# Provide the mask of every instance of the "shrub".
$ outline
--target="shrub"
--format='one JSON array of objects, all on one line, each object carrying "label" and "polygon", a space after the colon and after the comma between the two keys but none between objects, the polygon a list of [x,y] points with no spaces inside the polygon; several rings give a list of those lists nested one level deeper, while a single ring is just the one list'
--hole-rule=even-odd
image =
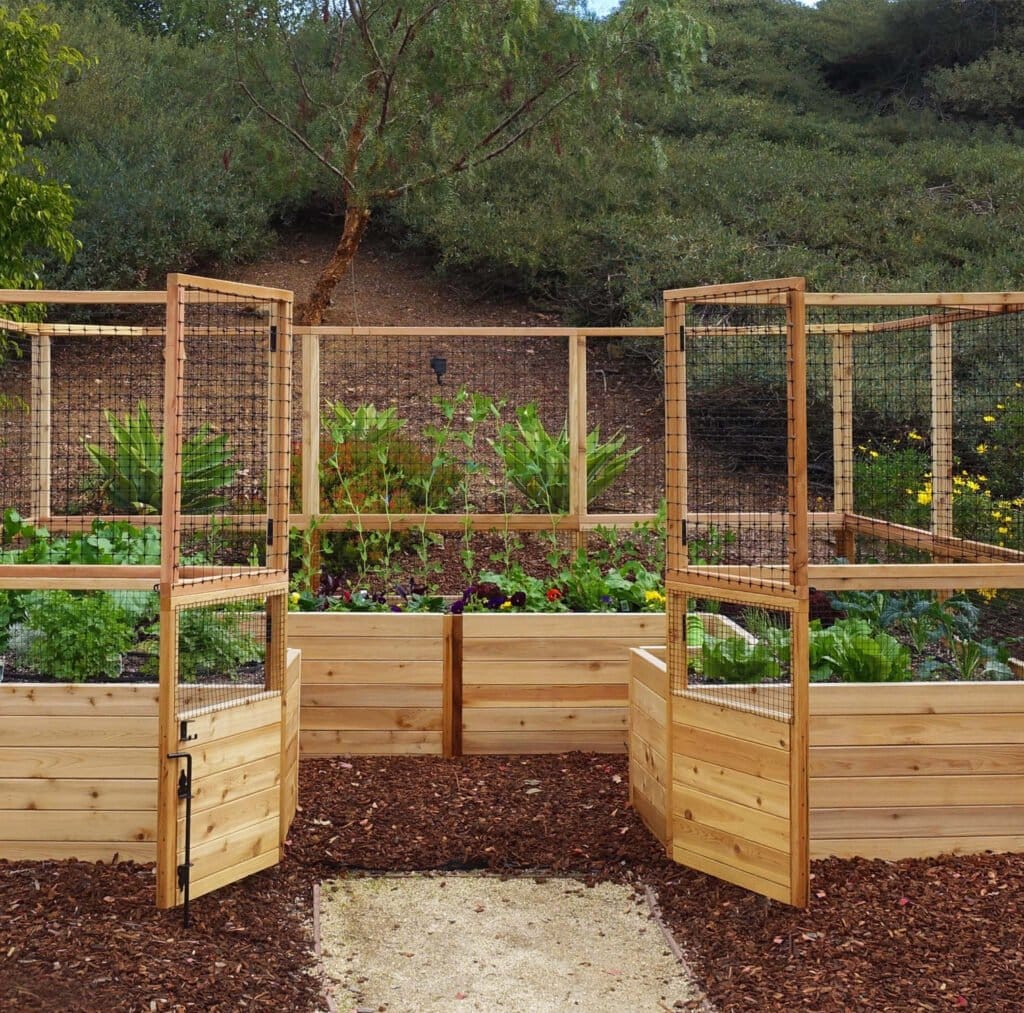
[{"label": "shrub", "polygon": [[[192,683],[201,675],[217,675],[235,679],[241,666],[261,660],[264,654],[262,646],[242,627],[241,617],[210,607],[183,610],[180,614],[178,645],[179,678]],[[152,670],[157,661],[153,657],[148,667]]]},{"label": "shrub", "polygon": [[[163,437],[154,428],[144,401],[139,401],[135,416],[128,412],[122,421],[111,411],[104,412],[113,443],[113,453],[109,454],[95,444],[85,444],[86,451],[99,472],[102,489],[116,510],[125,513],[157,513],[161,510],[163,471]],[[208,425],[203,425],[194,435],[185,440],[182,449],[181,509],[188,513],[208,512],[223,506],[227,500],[217,492],[230,483],[234,476],[227,434],[212,434]]]},{"label": "shrub", "polygon": [[[539,417],[536,404],[532,402],[517,409],[517,423],[502,426],[497,439],[489,441],[504,465],[506,479],[523,494],[531,507],[552,514],[565,513],[569,507],[569,439],[566,425],[556,434],[550,434]],[[618,432],[606,442],[600,441],[600,427],[596,427],[586,436],[588,493],[588,504],[594,500],[620,476],[639,448],[622,451],[626,436]]]},{"label": "shrub", "polygon": [[62,591],[34,592],[27,596],[25,626],[28,631],[37,633],[27,645],[26,661],[29,666],[44,675],[65,681],[82,682],[97,676],[118,677],[121,667],[121,655],[130,648],[133,638],[133,630],[124,612],[107,593],[74,594]]}]

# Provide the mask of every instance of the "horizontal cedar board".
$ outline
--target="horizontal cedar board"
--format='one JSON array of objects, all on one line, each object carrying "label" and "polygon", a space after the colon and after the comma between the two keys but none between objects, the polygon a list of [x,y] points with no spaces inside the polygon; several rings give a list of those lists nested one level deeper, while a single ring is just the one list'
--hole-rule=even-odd
[{"label": "horizontal cedar board", "polygon": [[156,859],[156,840],[144,841],[98,842],[92,841],[52,841],[48,840],[10,841],[0,840],[0,859],[11,861],[35,861],[75,859],[80,861],[112,863],[116,855],[119,861],[132,861],[142,863],[153,863]]},{"label": "horizontal cedar board", "polygon": [[674,842],[672,853],[674,861],[680,864],[782,902],[789,903],[791,899],[790,887],[747,872],[734,866],[720,862],[686,848]]},{"label": "horizontal cedar board", "polygon": [[256,701],[238,703],[188,719],[188,735],[196,738],[188,741],[205,742],[242,733],[280,722],[282,709],[280,696],[276,694],[274,696]]},{"label": "horizontal cedar board", "polygon": [[813,808],[848,808],[894,806],[1000,805],[1024,801],[1024,775],[980,775],[949,775],[888,777],[882,776],[811,778],[809,782],[809,805]]},{"label": "horizontal cedar board", "polygon": [[652,744],[663,754],[667,754],[669,750],[669,743],[668,728],[666,724],[658,722],[639,711],[634,710],[629,716],[629,727],[632,733],[639,738]]},{"label": "horizontal cedar board", "polygon": [[443,679],[442,661],[440,656],[432,660],[424,661],[334,660],[320,661],[303,659],[302,683],[303,687],[314,685],[353,684],[420,684],[440,687]]},{"label": "horizontal cedar board", "polygon": [[916,683],[869,685],[833,685],[827,684],[810,686],[809,708],[811,715],[873,714],[891,715],[902,714],[941,714],[950,713],[971,714],[1024,713],[1024,682],[980,683]]},{"label": "horizontal cedar board", "polygon": [[210,774],[240,767],[266,757],[280,755],[280,722],[224,738],[204,742],[183,744],[189,746],[188,751],[194,755],[195,770]]},{"label": "horizontal cedar board", "polygon": [[0,715],[0,742],[5,747],[66,745],[72,748],[115,749],[121,747],[155,747],[157,739],[157,720],[155,712],[151,717],[122,715],[116,716],[86,714],[73,716],[41,715],[38,720],[32,720],[20,715],[15,716]]},{"label": "horizontal cedar board", "polygon": [[197,770],[194,778],[192,808],[193,813],[198,814],[212,807],[233,802],[238,799],[279,785],[281,763],[278,756],[271,755],[241,766],[213,773]]},{"label": "horizontal cedar board", "polygon": [[983,715],[973,714],[867,715],[816,715],[809,718],[809,741],[811,746],[871,745],[989,744],[1024,744],[1024,713]]},{"label": "horizontal cedar board", "polygon": [[643,685],[660,697],[668,700],[670,692],[667,670],[664,665],[656,665],[639,656],[634,654],[632,659],[630,672],[634,685]]},{"label": "horizontal cedar board", "polygon": [[648,798],[662,814],[667,813],[667,790],[655,772],[649,769],[635,756],[631,756],[629,766],[630,785],[633,792]]},{"label": "horizontal cedar board", "polygon": [[950,837],[1015,835],[1024,827],[1024,805],[887,807],[848,809],[813,809],[810,814],[810,834],[813,839],[860,837]]},{"label": "horizontal cedar board", "polygon": [[1024,745],[1005,745],[955,744],[940,746],[812,746],[808,753],[810,778],[831,777],[968,774],[1009,774],[1024,773]]},{"label": "horizontal cedar board", "polygon": [[767,846],[742,835],[725,831],[693,821],[676,819],[672,823],[674,842],[689,851],[694,852],[750,875],[770,880],[784,886],[790,881],[790,858],[788,852]]},{"label": "horizontal cedar board", "polygon": [[787,723],[792,711],[792,695],[790,686],[776,685],[744,685],[735,684],[727,686],[705,685],[689,685],[684,692],[673,694],[682,701],[676,704],[677,712],[692,701],[726,708],[737,713],[747,713]]},{"label": "horizontal cedar board", "polygon": [[209,875],[190,883],[190,898],[195,899],[258,872],[276,866],[280,857],[280,847],[278,842],[260,855],[245,859],[237,864],[219,870]]},{"label": "horizontal cedar board", "polygon": [[[272,850],[276,852],[279,845],[279,820],[275,812],[274,816],[241,828],[236,833],[208,839],[192,846],[191,854],[193,883],[219,871],[239,864]],[[183,860],[182,845],[183,837],[179,835],[179,861]]]},{"label": "horizontal cedar board", "polygon": [[465,731],[552,731],[566,729],[618,729],[625,735],[627,715],[625,707],[611,708],[562,708],[548,707],[544,708],[481,708],[463,709],[463,727]]},{"label": "horizontal cedar board", "polygon": [[158,707],[159,691],[156,685],[148,684],[104,685],[96,684],[0,684],[0,715],[24,715],[31,716],[54,715],[107,715],[156,716]]},{"label": "horizontal cedar board", "polygon": [[646,643],[663,641],[666,635],[666,617],[664,613],[577,613],[492,615],[471,613],[463,616],[463,636],[465,642],[482,639],[603,638],[609,634],[619,638],[641,639]]},{"label": "horizontal cedar board", "polygon": [[350,638],[380,638],[399,641],[420,638],[441,638],[445,618],[439,614],[409,615],[397,616],[391,613],[371,613],[363,614],[341,613],[288,613],[288,648],[301,650],[305,658],[304,641],[308,638]]},{"label": "horizontal cedar board", "polygon": [[463,707],[503,707],[526,706],[547,707],[560,704],[570,704],[599,707],[625,707],[628,697],[628,688],[625,684],[531,685],[498,685],[471,683],[463,683]]},{"label": "horizontal cedar board", "polygon": [[147,747],[105,748],[69,748],[45,746],[20,747],[0,747],[0,778],[38,777],[43,778],[122,778],[129,777],[155,781],[158,774],[158,756],[153,739]]},{"label": "horizontal cedar board", "polygon": [[7,840],[98,841],[150,841],[156,839],[156,812],[108,810],[101,812],[73,810],[46,811],[32,810],[13,811],[7,810],[0,815],[0,837]]},{"label": "horizontal cedar board", "polygon": [[429,708],[338,707],[318,707],[306,709],[303,715],[302,730],[406,730],[439,731],[442,725],[442,712],[439,707]]},{"label": "horizontal cedar board", "polygon": [[508,638],[464,639],[463,644],[464,663],[483,661],[530,661],[545,662],[551,660],[608,660],[620,662],[628,674],[629,659],[628,650],[636,644],[638,639],[618,636],[601,637],[560,637],[513,639]]},{"label": "horizontal cedar board", "polygon": [[928,858],[948,854],[964,855],[985,852],[1024,852],[1024,835],[1006,836],[923,837],[873,838],[810,839],[810,856],[812,860],[831,857],[848,858],[859,857],[892,861],[916,858]]},{"label": "horizontal cedar board", "polygon": [[667,844],[668,827],[667,818],[663,811],[656,806],[651,799],[640,794],[635,794],[631,803],[644,824],[657,840],[663,844]]},{"label": "horizontal cedar board", "polygon": [[[267,820],[279,814],[281,798],[278,784],[258,792],[215,806],[200,813],[193,813],[192,826],[192,842],[194,847],[227,835],[233,835],[250,826]],[[183,840],[185,825],[183,806],[179,810],[178,839]]]},{"label": "horizontal cedar board", "polygon": [[343,638],[333,637],[307,637],[300,640],[304,664],[310,661],[332,661],[338,664],[343,664],[350,659],[355,660],[384,661],[388,660],[415,661],[439,660],[443,654],[443,641],[439,638],[419,638],[361,637],[352,636]]},{"label": "horizontal cedar board", "polygon": [[788,751],[790,739],[790,726],[785,722],[716,705],[676,697],[673,704],[673,718],[676,725],[698,728],[743,740],[757,743]]},{"label": "horizontal cedar board", "polygon": [[442,691],[440,685],[416,685],[357,683],[353,684],[320,684],[303,686],[301,700],[303,711],[311,708],[355,706],[402,707],[442,706]]},{"label": "horizontal cedar board", "polygon": [[789,817],[790,792],[789,785],[709,762],[700,758],[679,754],[673,754],[673,781],[686,789],[696,790],[786,819]]},{"label": "horizontal cedar board", "polygon": [[664,754],[654,745],[639,738],[634,731],[630,739],[630,754],[632,759],[639,763],[646,769],[652,773],[663,787],[667,787],[669,782],[669,775]]},{"label": "horizontal cedar board", "polygon": [[559,685],[592,684],[600,683],[627,686],[629,681],[629,664],[624,658],[608,659],[579,658],[574,660],[503,661],[497,660],[468,662],[463,658],[463,679],[465,684],[498,685],[525,684],[529,685],[550,684]]},{"label": "horizontal cedar board", "polygon": [[[0,781],[0,810],[88,810],[97,811],[114,810],[155,812],[157,805],[157,780],[152,779],[3,778]],[[0,816],[0,836],[4,835]]]},{"label": "horizontal cedar board", "polygon": [[746,838],[777,849],[788,851],[790,846],[790,824],[788,819],[778,817],[742,804],[731,802],[705,792],[689,788],[674,781],[672,796],[672,809],[674,820],[687,820]]},{"label": "horizontal cedar board", "polygon": [[303,756],[322,755],[328,756],[353,754],[366,755],[441,754],[441,733],[434,731],[397,731],[309,730],[304,727],[300,733],[300,751]]},{"label": "horizontal cedar board", "polygon": [[633,682],[629,688],[630,707],[644,713],[657,722],[667,726],[669,719],[669,704],[667,699],[652,691],[638,682]]},{"label": "horizontal cedar board", "polygon": [[626,753],[626,736],[624,731],[572,730],[546,731],[485,731],[463,732],[463,751],[466,755],[559,753],[577,750],[604,753]]},{"label": "horizontal cedar board", "polygon": [[760,777],[788,784],[790,768],[790,758],[788,750],[778,748],[710,731],[676,724],[673,729],[672,749],[674,753],[701,757],[707,762],[738,770],[742,770]]}]

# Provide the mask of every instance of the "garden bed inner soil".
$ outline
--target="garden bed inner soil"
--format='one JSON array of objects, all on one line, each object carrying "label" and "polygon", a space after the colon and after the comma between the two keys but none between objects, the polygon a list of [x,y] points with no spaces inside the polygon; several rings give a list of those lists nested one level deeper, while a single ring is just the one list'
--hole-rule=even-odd
[{"label": "garden bed inner soil", "polygon": [[713,1002],[722,1010],[1018,1010],[1024,990],[1024,869],[1019,856],[988,855],[901,862],[832,860],[814,863],[810,908],[795,911],[670,863],[628,805],[626,758],[577,753],[552,756],[466,758],[456,761],[419,757],[306,760],[301,764],[301,806],[282,865],[193,903],[193,928],[182,930],[180,912],[158,912],[153,906],[153,871],[136,865],[96,866],[79,863],[0,863],[0,1005],[9,1009],[49,1010],[73,997],[76,1010],[314,1010],[327,1008],[315,978],[310,926],[313,883],[355,871],[486,869],[510,874],[543,870],[655,888],[664,915]]}]

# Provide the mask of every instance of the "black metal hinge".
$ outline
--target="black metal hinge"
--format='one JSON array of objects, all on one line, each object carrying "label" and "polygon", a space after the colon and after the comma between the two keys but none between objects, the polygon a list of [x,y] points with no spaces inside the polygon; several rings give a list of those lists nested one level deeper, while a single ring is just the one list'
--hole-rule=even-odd
[{"label": "black metal hinge", "polygon": [[274,539],[274,522],[273,518],[268,518],[267,523],[267,546],[272,547]]},{"label": "black metal hinge", "polygon": [[273,626],[274,626],[272,613],[268,611],[266,615],[265,644],[265,650],[269,653],[273,637]]},{"label": "black metal hinge", "polygon": [[277,351],[277,345],[278,329],[276,325],[272,325],[269,330],[270,344],[270,352],[273,353]]},{"label": "black metal hinge", "polygon": [[686,326],[684,322],[679,328],[679,352],[685,352],[686,333]]}]

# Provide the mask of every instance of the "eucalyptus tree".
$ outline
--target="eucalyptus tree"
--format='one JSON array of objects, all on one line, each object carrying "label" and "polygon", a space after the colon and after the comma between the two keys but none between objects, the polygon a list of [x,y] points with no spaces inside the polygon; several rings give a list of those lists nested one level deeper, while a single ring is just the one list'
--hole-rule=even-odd
[{"label": "eucalyptus tree", "polygon": [[262,5],[240,4],[229,17],[238,38],[238,82],[254,106],[328,177],[345,214],[336,248],[316,281],[309,302],[299,309],[300,323],[320,323],[333,291],[353,260],[375,210],[410,193],[476,170],[517,146],[532,142],[543,128],[559,144],[570,144],[585,136],[580,127],[599,110],[603,116],[623,112],[624,83],[638,73],[655,76],[664,94],[681,93],[706,40],[705,29],[684,11],[679,0],[627,0],[610,18],[599,20],[578,0],[300,0]]}]

